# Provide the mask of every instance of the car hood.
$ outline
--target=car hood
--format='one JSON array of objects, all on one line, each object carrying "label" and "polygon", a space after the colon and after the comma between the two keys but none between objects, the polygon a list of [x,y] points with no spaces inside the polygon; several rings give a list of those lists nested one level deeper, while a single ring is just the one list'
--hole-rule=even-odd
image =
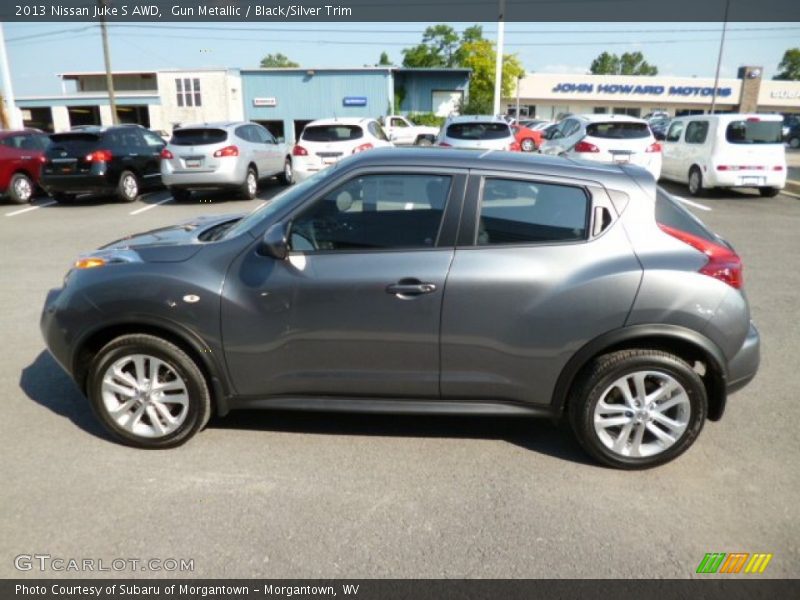
[{"label": "car hood", "polygon": [[201,236],[215,226],[228,222],[235,222],[242,218],[245,214],[227,214],[225,215],[201,216],[180,222],[174,225],[134,234],[114,241],[101,247],[100,250],[111,250],[134,249],[147,261],[170,262],[186,260],[199,251],[203,246],[204,241]]}]

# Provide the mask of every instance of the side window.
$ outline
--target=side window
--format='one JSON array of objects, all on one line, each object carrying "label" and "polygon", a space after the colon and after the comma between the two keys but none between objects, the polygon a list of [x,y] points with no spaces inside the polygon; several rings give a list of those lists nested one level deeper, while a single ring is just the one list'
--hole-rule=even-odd
[{"label": "side window", "polygon": [[678,121],[671,124],[665,139],[665,141],[670,142],[677,142],[680,138],[683,131],[684,124],[682,121]]},{"label": "side window", "polygon": [[707,136],[709,125],[707,121],[693,121],[688,124],[686,130],[685,139],[686,143],[699,144],[703,144],[705,141]]},{"label": "side window", "polygon": [[253,134],[258,142],[258,143],[267,144],[275,143],[274,139],[268,131],[264,128],[258,125],[253,125],[251,126]]},{"label": "side window", "polygon": [[392,121],[392,126],[397,127],[407,127],[407,123],[403,120],[398,118],[393,118]]},{"label": "side window", "polygon": [[388,138],[380,125],[374,121],[369,122],[367,127],[369,132],[376,138],[384,141],[388,141]]},{"label": "side window", "polygon": [[568,137],[574,134],[580,129],[580,124],[577,120],[569,119],[565,121],[563,126],[561,130],[564,137]]},{"label": "side window", "polygon": [[241,125],[235,129],[235,135],[240,138],[246,141],[254,142],[258,141],[252,137],[251,126],[247,125]]},{"label": "side window", "polygon": [[477,245],[501,245],[586,240],[588,217],[589,198],[583,189],[573,186],[509,179],[487,178],[484,182],[477,239]]},{"label": "side window", "polygon": [[351,251],[408,248],[430,248],[435,246],[451,185],[451,177],[429,174],[380,174],[357,177],[328,193],[293,220],[290,236],[290,248],[295,251]]}]

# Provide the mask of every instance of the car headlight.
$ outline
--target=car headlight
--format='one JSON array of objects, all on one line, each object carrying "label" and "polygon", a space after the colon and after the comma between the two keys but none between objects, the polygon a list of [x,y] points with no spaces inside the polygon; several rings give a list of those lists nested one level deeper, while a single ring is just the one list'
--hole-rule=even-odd
[{"label": "car headlight", "polygon": [[139,254],[135,251],[131,249],[112,249],[98,251],[88,254],[79,256],[73,265],[73,269],[81,270],[120,264],[140,263],[142,260]]}]

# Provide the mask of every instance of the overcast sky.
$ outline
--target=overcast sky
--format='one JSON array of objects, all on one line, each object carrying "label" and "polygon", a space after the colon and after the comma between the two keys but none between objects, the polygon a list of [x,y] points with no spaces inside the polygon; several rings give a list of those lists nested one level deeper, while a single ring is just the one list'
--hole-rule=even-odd
[{"label": "overcast sky", "polygon": [[[397,65],[402,62],[401,49],[418,43],[427,23],[345,23],[334,25],[315,23],[288,23],[277,26],[266,23],[175,23],[159,24],[129,23],[110,25],[112,65],[115,70],[213,67],[254,68],[265,54],[280,52],[306,67],[350,67],[376,63],[384,50]],[[618,53],[640,50],[662,75],[692,76],[714,76],[722,24],[718,23],[507,23],[506,28],[506,53],[516,53],[528,72],[586,73],[593,58],[605,50]],[[4,23],[14,91],[17,96],[59,94],[61,89],[57,73],[104,69],[99,25],[87,23]],[[771,79],[786,48],[800,45],[800,23],[729,23],[720,76],[734,78],[739,65],[764,66],[765,76]],[[496,39],[496,23],[485,23],[483,28],[487,38]],[[472,23],[453,23],[459,31]]]}]

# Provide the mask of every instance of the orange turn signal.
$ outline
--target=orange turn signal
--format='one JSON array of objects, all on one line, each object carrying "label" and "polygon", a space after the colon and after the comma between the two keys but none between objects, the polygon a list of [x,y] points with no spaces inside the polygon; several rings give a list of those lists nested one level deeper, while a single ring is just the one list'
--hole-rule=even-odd
[{"label": "orange turn signal", "polygon": [[106,260],[102,258],[96,257],[88,257],[84,258],[79,258],[74,264],[75,269],[87,269],[104,266],[107,264]]}]

